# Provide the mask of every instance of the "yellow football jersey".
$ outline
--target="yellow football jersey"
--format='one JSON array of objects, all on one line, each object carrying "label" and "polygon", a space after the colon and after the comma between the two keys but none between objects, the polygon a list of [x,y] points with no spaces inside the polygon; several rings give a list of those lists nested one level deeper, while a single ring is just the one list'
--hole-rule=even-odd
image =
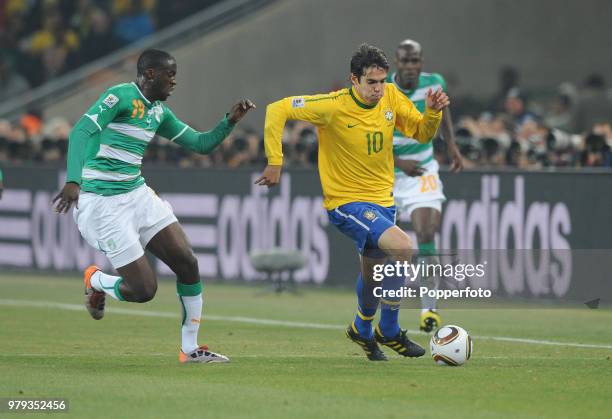
[{"label": "yellow football jersey", "polygon": [[393,155],[393,133],[396,128],[406,136],[424,143],[430,141],[435,134],[441,121],[442,113],[427,108],[422,115],[409,99],[392,84],[386,84],[383,98],[375,105],[366,105],[352,87],[327,94],[289,97],[267,105],[264,134],[266,156],[270,165],[282,165],[282,150],[281,137],[287,119],[308,121],[317,126],[319,143],[318,163],[325,208],[329,210],[350,202],[368,202],[388,207],[393,205],[394,162]]}]

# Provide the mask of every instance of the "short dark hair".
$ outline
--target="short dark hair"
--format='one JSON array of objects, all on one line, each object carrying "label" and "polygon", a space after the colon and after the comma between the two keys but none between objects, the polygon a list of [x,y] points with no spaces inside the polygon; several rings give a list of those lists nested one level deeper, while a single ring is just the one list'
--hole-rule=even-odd
[{"label": "short dark hair", "polygon": [[401,49],[405,49],[407,51],[414,51],[421,56],[423,55],[422,47],[421,46],[418,42],[411,39],[406,39],[402,41],[401,41],[397,48],[397,50]]},{"label": "short dark hair", "polygon": [[164,51],[155,49],[148,49],[143,51],[139,57],[137,63],[137,74],[142,75],[147,69],[154,68],[158,68],[164,65],[168,60],[175,59],[170,54]]},{"label": "short dark hair", "polygon": [[359,78],[364,75],[366,69],[374,66],[388,71],[389,69],[389,64],[386,55],[381,49],[363,42],[357,49],[352,56],[350,64],[350,70],[352,74]]}]

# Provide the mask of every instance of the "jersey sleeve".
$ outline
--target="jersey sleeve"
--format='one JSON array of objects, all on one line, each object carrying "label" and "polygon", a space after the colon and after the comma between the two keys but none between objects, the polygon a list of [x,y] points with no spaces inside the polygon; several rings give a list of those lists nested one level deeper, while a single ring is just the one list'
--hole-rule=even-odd
[{"label": "jersey sleeve", "polygon": [[175,116],[173,112],[166,108],[164,120],[157,130],[157,134],[190,150],[202,154],[208,154],[218,146],[229,134],[235,126],[228,119],[227,115],[211,130],[204,132],[200,132],[195,130]]},{"label": "jersey sleeve", "polygon": [[121,98],[120,90],[116,88],[111,88],[102,94],[94,104],[83,114],[92,121],[97,127],[101,131],[120,114],[120,112],[130,105],[126,103],[127,100]]},{"label": "jersey sleeve", "polygon": [[396,128],[407,137],[416,139],[419,143],[427,143],[434,137],[442,119],[442,112],[425,107],[425,111],[422,115],[412,102],[402,94],[399,94],[393,85],[392,89],[395,100],[397,117],[396,120]]},{"label": "jersey sleeve", "polygon": [[287,120],[299,120],[309,122],[317,126],[323,126],[329,123],[336,107],[335,97],[328,94],[321,95],[301,96],[288,97],[267,105],[264,130],[264,138],[265,152],[268,159],[268,164],[273,165],[282,165],[282,134]]},{"label": "jersey sleeve", "polygon": [[103,93],[98,99],[85,113],[73,127],[69,135],[68,151],[67,158],[67,182],[72,182],[81,185],[81,174],[87,152],[89,140],[104,129],[126,106],[125,99],[122,100],[118,89],[111,88]]}]

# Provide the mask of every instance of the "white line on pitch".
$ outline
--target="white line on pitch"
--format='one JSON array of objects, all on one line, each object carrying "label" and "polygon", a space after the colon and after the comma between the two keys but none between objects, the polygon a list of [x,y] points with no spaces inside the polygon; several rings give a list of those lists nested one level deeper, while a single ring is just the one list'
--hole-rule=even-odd
[{"label": "white line on pitch", "polygon": [[[206,314],[203,320],[223,321],[275,326],[298,327],[302,328],[319,329],[343,330],[347,326],[338,325],[268,319],[234,316],[224,316],[210,315]],[[566,342],[495,336],[474,336],[475,339],[499,341],[516,343],[557,346],[604,349],[612,349],[612,345]],[[9,306],[44,308],[50,308],[73,311],[84,311],[83,305],[41,301],[20,300],[6,299],[0,299],[0,305]],[[163,318],[179,318],[179,314],[175,313],[133,309],[128,309],[117,307],[113,307],[107,310],[114,314]],[[424,334],[423,332],[415,330],[408,330],[408,333],[415,334]]]}]

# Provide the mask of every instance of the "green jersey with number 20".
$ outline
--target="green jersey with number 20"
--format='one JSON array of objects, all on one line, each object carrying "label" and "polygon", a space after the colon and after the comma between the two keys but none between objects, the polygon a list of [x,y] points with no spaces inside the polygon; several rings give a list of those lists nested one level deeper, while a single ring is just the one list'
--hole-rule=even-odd
[{"label": "green jersey with number 20", "polygon": [[[433,161],[434,159],[432,142],[422,144],[411,138],[404,137],[401,133],[396,131],[394,135],[393,149],[394,155],[404,160],[416,160],[420,162],[419,166],[424,166]],[[424,112],[426,104],[426,96],[429,89],[435,92],[440,86],[445,93],[446,91],[446,84],[444,79],[440,74],[421,72],[417,88],[412,90],[406,90],[401,88],[396,81],[396,73],[393,73],[389,76],[387,81],[395,84],[397,88],[411,100],[420,112]],[[396,176],[403,171],[395,167]]]}]

